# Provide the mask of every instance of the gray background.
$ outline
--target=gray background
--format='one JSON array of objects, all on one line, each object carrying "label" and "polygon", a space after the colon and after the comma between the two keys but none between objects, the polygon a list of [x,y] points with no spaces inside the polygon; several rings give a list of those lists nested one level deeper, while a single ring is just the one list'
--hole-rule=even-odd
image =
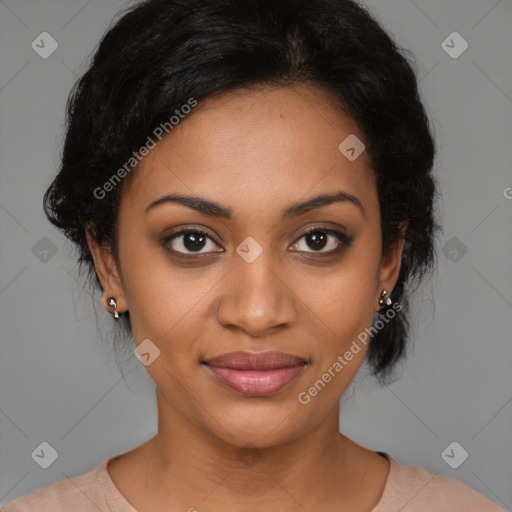
[{"label": "gray background", "polygon": [[[419,465],[434,473],[457,478],[507,508],[512,508],[512,266],[512,155],[512,0],[373,0],[366,3],[399,43],[415,54],[422,95],[433,124],[439,149],[436,166],[443,194],[441,209],[444,226],[437,276],[416,298],[415,349],[398,382],[381,389],[360,372],[342,407],[341,431],[365,446],[390,453],[402,463]],[[42,196],[58,167],[66,97],[77,76],[84,71],[88,56],[120,7],[131,4],[117,0],[0,0],[0,236],[0,505],[37,488],[91,470],[107,457],[129,450],[155,434],[157,423],[153,384],[134,356],[118,367],[111,343],[111,316],[82,287],[72,246],[48,223],[41,208]],[[42,59],[30,46],[43,31],[49,32],[60,46],[48,59]],[[40,468],[30,456],[44,440],[58,451],[58,459],[47,469]],[[452,469],[440,455],[455,440],[470,454],[458,469]],[[441,44],[455,30],[470,44],[468,50],[454,60]],[[98,312],[100,331],[97,327],[93,302]]]}]

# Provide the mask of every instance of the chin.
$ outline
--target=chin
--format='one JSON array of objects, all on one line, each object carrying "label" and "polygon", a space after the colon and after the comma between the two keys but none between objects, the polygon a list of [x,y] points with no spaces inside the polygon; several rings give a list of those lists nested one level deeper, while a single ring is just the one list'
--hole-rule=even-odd
[{"label": "chin", "polygon": [[239,448],[251,447],[263,449],[282,445],[298,437],[308,430],[305,425],[301,425],[296,416],[280,404],[279,408],[264,406],[260,408],[256,407],[247,408],[241,407],[234,411],[227,412],[219,415],[219,421],[210,424],[212,434],[223,441]]}]

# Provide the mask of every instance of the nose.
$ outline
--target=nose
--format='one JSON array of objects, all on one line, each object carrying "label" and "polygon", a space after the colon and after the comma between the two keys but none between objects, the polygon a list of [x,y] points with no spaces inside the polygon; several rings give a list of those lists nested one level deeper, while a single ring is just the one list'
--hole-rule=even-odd
[{"label": "nose", "polygon": [[264,337],[293,324],[297,318],[296,298],[283,272],[266,257],[265,250],[254,262],[248,263],[239,257],[235,257],[234,268],[229,274],[228,284],[217,301],[216,308],[217,319],[221,325],[228,329],[242,331],[253,337]]}]

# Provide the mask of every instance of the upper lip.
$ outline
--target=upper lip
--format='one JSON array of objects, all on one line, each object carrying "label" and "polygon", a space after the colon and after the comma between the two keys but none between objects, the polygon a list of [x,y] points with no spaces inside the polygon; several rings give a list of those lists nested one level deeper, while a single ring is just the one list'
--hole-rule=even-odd
[{"label": "upper lip", "polygon": [[306,364],[307,360],[291,354],[276,351],[254,352],[239,351],[224,354],[204,361],[207,365],[244,370],[265,370],[291,367]]}]

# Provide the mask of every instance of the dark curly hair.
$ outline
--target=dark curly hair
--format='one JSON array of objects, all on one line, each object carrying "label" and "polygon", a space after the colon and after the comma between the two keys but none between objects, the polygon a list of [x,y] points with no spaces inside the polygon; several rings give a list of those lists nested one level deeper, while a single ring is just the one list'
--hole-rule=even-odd
[{"label": "dark curly hair", "polygon": [[[215,95],[255,86],[283,87],[298,84],[319,86],[359,124],[377,180],[380,207],[383,255],[400,237],[399,222],[408,221],[399,277],[390,297],[403,308],[371,338],[366,359],[381,384],[390,375],[395,363],[405,355],[410,332],[408,316],[410,294],[414,283],[419,284],[427,272],[435,269],[435,236],[439,227],[434,216],[437,191],[433,171],[435,145],[428,119],[420,98],[415,73],[403,52],[370,12],[352,0],[146,0],[124,10],[102,38],[87,70],[72,88],[66,108],[66,130],[60,171],[44,195],[45,214],[79,249],[79,267],[86,262],[91,280],[101,287],[86,240],[86,228],[93,232],[98,242],[111,250],[117,261],[117,216],[121,193],[133,172],[100,200],[95,193],[146,141],[155,128],[163,123],[191,97],[199,102]],[[131,331],[129,315],[126,311],[123,326]]]}]

